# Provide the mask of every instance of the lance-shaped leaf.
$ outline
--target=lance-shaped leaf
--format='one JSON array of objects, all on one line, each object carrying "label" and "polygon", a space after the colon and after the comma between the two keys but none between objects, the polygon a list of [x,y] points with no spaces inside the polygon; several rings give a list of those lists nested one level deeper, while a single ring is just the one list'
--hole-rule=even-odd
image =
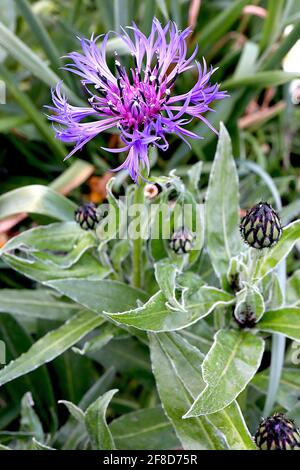
[{"label": "lance-shaped leaf", "polygon": [[96,258],[89,251],[97,244],[93,233],[85,232],[78,227],[74,222],[67,222],[65,223],[57,223],[42,227],[38,227],[24,232],[10,240],[3,248],[0,252],[5,262],[13,268],[28,277],[42,283],[46,284],[48,280],[77,277],[102,279],[110,272],[109,268],[102,266]]},{"label": "lance-shaped leaf", "polygon": [[127,413],[116,419],[110,425],[110,429],[112,433],[114,440],[117,449],[126,450],[165,450],[174,449],[180,447],[180,443],[177,438],[171,423],[160,406],[143,409],[129,413]]},{"label": "lance-shaped leaf", "polygon": [[211,313],[216,306],[230,304],[233,300],[233,296],[226,292],[210,286],[201,286],[198,291],[186,297],[185,304],[185,311],[172,309],[168,308],[168,301],[162,292],[158,292],[152,297],[141,307],[121,313],[106,313],[110,318],[119,323],[134,327],[139,329],[158,332],[167,331],[173,331],[184,328],[194,323]]},{"label": "lance-shaped leaf", "polygon": [[23,212],[30,213],[35,213],[48,216],[63,221],[73,220],[74,216],[74,210],[76,209],[76,205],[65,197],[61,195],[51,188],[40,185],[28,185],[3,194],[0,198],[0,219]]},{"label": "lance-shaped leaf", "polygon": [[207,243],[208,249],[214,269],[217,275],[226,283],[225,278],[230,260],[234,256],[240,252],[241,242],[239,231],[239,196],[237,171],[232,153],[231,142],[227,131],[221,123],[218,145],[213,165],[210,176],[206,199],[206,215]]},{"label": "lance-shaped leaf", "polygon": [[85,422],[88,433],[90,437],[93,449],[98,450],[114,450],[115,446],[113,438],[110,430],[107,424],[106,419],[106,412],[109,404],[112,398],[119,390],[115,389],[107,392],[96,400],[94,403],[89,406],[86,412],[85,418]]},{"label": "lance-shaped leaf", "polygon": [[264,341],[250,333],[231,330],[219,330],[215,336],[214,344],[204,360],[202,367],[203,378],[206,384],[206,388],[202,391],[184,417],[185,418],[213,413],[222,410],[236,399],[253,377],[259,367],[264,349]]},{"label": "lance-shaped leaf", "polygon": [[84,231],[74,222],[65,222],[61,223],[56,223],[38,227],[28,230],[13,238],[5,245],[2,252],[5,253],[20,249],[29,255],[33,256],[37,259],[46,263],[50,266],[56,266],[64,268],[70,267],[79,260],[82,255],[90,249],[96,246],[96,239],[95,234],[91,231]]},{"label": "lance-shaped leaf", "polygon": [[267,311],[264,315],[262,319],[258,322],[257,326],[260,330],[269,332],[274,333],[281,333],[286,336],[290,338],[295,340],[300,341],[300,308],[294,307],[287,307],[274,310]]},{"label": "lance-shaped leaf", "polygon": [[81,311],[59,328],[48,333],[43,337],[39,339],[31,346],[29,350],[0,370],[0,386],[34,370],[43,364],[52,360],[68,349],[91,331],[104,322],[104,319],[92,312],[88,311]]},{"label": "lance-shaped leaf", "polygon": [[237,401],[233,401],[229,406],[218,412],[209,415],[208,418],[224,435],[228,444],[229,448],[232,450],[257,450],[246,424],[240,408]]},{"label": "lance-shaped leaf", "polygon": [[92,311],[100,314],[104,313],[102,311],[113,310],[127,311],[130,308],[134,308],[138,301],[145,301],[147,298],[147,294],[141,290],[133,288],[121,282],[109,280],[102,280],[67,279],[63,280],[58,280],[50,281],[46,284]]},{"label": "lance-shaped leaf", "polygon": [[258,260],[256,264],[254,278],[260,279],[276,268],[276,267],[289,253],[292,249],[295,244],[300,237],[300,220],[296,220],[284,228],[282,235],[280,239],[276,245],[272,248],[267,250],[264,255]]},{"label": "lance-shaped leaf", "polygon": [[[158,390],[165,412],[175,428],[176,433],[182,444],[184,450],[195,450],[220,449],[224,448],[216,430],[213,425],[209,423],[206,417],[200,417],[194,418],[188,421],[182,420],[182,415],[187,407],[192,403],[193,399],[190,392],[178,374],[170,358],[165,352],[159,339],[161,335],[149,334],[152,366],[157,385]],[[198,362],[202,359],[201,354],[198,357]]]},{"label": "lance-shaped leaf", "polygon": [[[156,335],[163,351],[172,365],[174,374],[190,395],[194,399],[198,396],[199,392],[206,386],[202,378],[201,367],[203,356],[200,351],[181,338],[179,334],[173,333]],[[215,425],[224,436],[230,449],[255,449],[248,430],[238,406],[234,401],[230,406],[223,410],[208,417],[209,421]],[[176,430],[178,426],[177,434],[180,438],[181,428],[185,429],[184,420],[178,419],[176,422],[173,417],[173,423]],[[168,407],[172,407],[172,402],[164,401],[161,393],[161,398],[164,405],[164,408],[168,415]],[[157,384],[159,389],[164,386],[164,376],[162,375],[160,384],[158,375],[156,375]],[[190,418],[187,423],[197,423],[194,418]],[[201,417],[200,423],[206,423],[206,417]],[[167,390],[166,391],[166,399],[168,399]],[[171,408],[170,413],[174,410]]]},{"label": "lance-shaped leaf", "polygon": [[59,295],[49,289],[0,289],[0,313],[8,313],[18,317],[37,318],[63,322],[79,311],[81,308],[80,306],[71,302],[61,299]]},{"label": "lance-shaped leaf", "polygon": [[21,401],[21,415],[20,432],[26,432],[31,433],[34,437],[42,442],[44,441],[44,433],[42,425],[40,420],[34,409],[34,401],[31,392],[27,392],[23,397]]}]

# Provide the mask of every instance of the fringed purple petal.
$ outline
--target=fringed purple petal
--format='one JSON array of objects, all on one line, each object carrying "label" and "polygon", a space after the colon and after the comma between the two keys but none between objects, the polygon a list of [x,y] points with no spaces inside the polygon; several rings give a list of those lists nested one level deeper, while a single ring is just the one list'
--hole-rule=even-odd
[{"label": "fringed purple petal", "polygon": [[[211,111],[210,103],[227,97],[226,92],[220,91],[219,86],[210,82],[214,69],[208,68],[204,59],[202,64],[195,62],[198,50],[197,45],[192,54],[188,56],[187,38],[192,31],[188,28],[180,32],[175,23],[169,21],[164,27],[154,17],[149,37],[141,32],[136,24],[121,31],[120,38],[131,53],[131,67],[127,72],[116,52],[114,72],[107,66],[106,49],[109,34],[101,35],[102,41],[99,47],[97,43],[100,37],[92,35],[91,39],[79,38],[82,52],[73,52],[67,56],[70,61],[64,68],[79,76],[84,90],[87,96],[87,106],[79,107],[70,105],[61,89],[61,82],[52,93],[53,106],[48,107],[52,114],[48,118],[55,123],[56,137],[64,142],[76,145],[66,158],[72,155],[100,133],[114,127],[118,130],[124,146],[119,148],[101,148],[114,154],[128,152],[125,161],[112,171],[127,169],[133,180],[138,183],[141,168],[145,168],[149,174],[148,148],[151,144],[165,152],[169,146],[167,138],[172,132],[189,145],[188,139],[201,138],[186,127],[195,118],[201,120],[216,133],[216,131],[203,114]],[[177,77],[196,65],[199,74],[193,87],[185,93],[178,95],[173,94]]]}]

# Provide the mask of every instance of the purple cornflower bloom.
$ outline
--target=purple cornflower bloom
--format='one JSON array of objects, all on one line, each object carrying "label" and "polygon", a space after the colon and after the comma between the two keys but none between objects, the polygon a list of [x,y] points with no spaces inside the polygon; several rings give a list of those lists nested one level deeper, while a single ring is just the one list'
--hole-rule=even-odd
[{"label": "purple cornflower bloom", "polygon": [[[111,128],[118,127],[124,147],[104,150],[115,153],[128,151],[127,157],[123,164],[112,171],[127,169],[132,179],[137,183],[141,168],[146,167],[149,174],[148,146],[153,145],[165,152],[168,148],[167,134],[175,133],[188,144],[186,137],[201,138],[184,127],[195,118],[201,119],[215,132],[216,131],[202,114],[211,110],[210,105],[212,101],[222,99],[227,96],[225,92],[221,92],[217,84],[211,85],[209,81],[214,69],[208,70],[204,59],[202,66],[194,60],[197,53],[197,47],[188,59],[186,39],[191,32],[190,27],[180,32],[174,23],[170,22],[163,28],[157,19],[153,19],[152,27],[149,37],[145,36],[134,23],[132,27],[133,40],[124,29],[120,37],[132,54],[132,68],[127,72],[115,52],[115,75],[109,68],[106,61],[106,45],[110,34],[104,35],[100,48],[95,44],[98,38],[81,39],[82,53],[74,52],[67,56],[74,62],[64,68],[80,76],[82,84],[89,96],[87,107],[78,107],[70,105],[61,89],[60,82],[52,92],[54,107],[49,107],[54,113],[49,119],[59,124],[55,129],[57,138],[68,143],[75,143],[75,147],[66,158],[68,158],[98,134]],[[197,81],[190,90],[177,96],[172,94],[175,82],[179,75],[196,65],[198,72]],[[85,122],[88,117],[93,118],[92,122]]]}]

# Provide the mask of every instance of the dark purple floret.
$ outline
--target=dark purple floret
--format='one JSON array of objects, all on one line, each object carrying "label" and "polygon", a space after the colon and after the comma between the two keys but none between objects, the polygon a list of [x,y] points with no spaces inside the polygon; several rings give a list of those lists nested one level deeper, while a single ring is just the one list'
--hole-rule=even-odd
[{"label": "dark purple floret", "polygon": [[[57,137],[65,143],[75,143],[75,147],[66,158],[68,158],[83,147],[86,143],[100,133],[114,127],[118,128],[124,147],[104,150],[115,153],[129,152],[123,164],[114,170],[127,169],[133,180],[137,182],[141,167],[146,169],[149,174],[148,146],[153,145],[165,152],[168,148],[167,134],[174,133],[186,142],[186,138],[201,138],[185,127],[195,118],[202,120],[216,133],[203,114],[211,110],[210,105],[213,101],[223,99],[227,94],[219,90],[219,85],[209,83],[214,70],[208,69],[204,60],[202,65],[194,60],[197,53],[197,46],[191,56],[187,58],[187,48],[186,39],[191,32],[190,27],[180,32],[174,22],[169,22],[163,28],[158,20],[154,19],[149,37],[145,36],[134,23],[131,29],[133,38],[124,30],[120,37],[132,54],[132,67],[127,71],[122,64],[119,56],[115,53],[115,73],[111,71],[106,62],[106,47],[109,35],[104,35],[100,48],[96,44],[98,38],[81,39],[82,53],[74,52],[67,56],[73,61],[64,68],[80,76],[82,85],[89,96],[86,107],[78,107],[70,105],[61,89],[61,82],[52,91],[53,107],[49,107],[54,113],[48,118],[60,125],[55,127]],[[194,86],[184,94],[174,95],[174,87],[178,76],[196,65],[199,76]],[[86,118],[92,118],[92,122],[86,122]]]}]

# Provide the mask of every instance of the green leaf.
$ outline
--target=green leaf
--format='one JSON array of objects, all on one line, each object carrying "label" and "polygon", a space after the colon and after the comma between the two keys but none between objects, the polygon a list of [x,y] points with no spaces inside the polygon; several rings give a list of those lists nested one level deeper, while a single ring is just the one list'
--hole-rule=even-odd
[{"label": "green leaf", "polygon": [[[52,425],[52,421],[56,410],[56,404],[48,371],[46,367],[42,366],[38,370],[34,370],[31,374],[27,374],[21,378],[14,384],[6,384],[5,391],[8,395],[9,399],[9,403],[15,405],[18,410],[23,395],[30,389],[33,396],[39,416],[43,419],[43,421]],[[11,363],[32,347],[33,343],[32,339],[27,332],[18,321],[8,314],[2,314],[0,324],[0,339],[6,344],[6,359],[7,363]],[[1,368],[0,373],[4,372],[5,368]]]},{"label": "green leaf", "polygon": [[287,412],[287,417],[295,421],[297,427],[300,428],[300,403],[297,403],[289,412],[288,414]]},{"label": "green leaf", "polygon": [[50,36],[37,15],[34,14],[27,0],[18,0],[17,5],[24,19],[27,21],[31,31],[36,37],[40,45],[41,45],[50,61],[51,64],[54,70],[59,70],[62,65],[59,59],[60,55],[55,45],[51,39]]},{"label": "green leaf", "polygon": [[152,408],[142,409],[131,413],[127,413],[116,419],[109,426],[117,449],[122,450],[168,450],[178,448],[180,444],[175,434],[171,424],[160,406]]},{"label": "green leaf", "polygon": [[277,244],[272,248],[267,250],[263,256],[259,258],[256,264],[254,278],[262,278],[276,267],[289,253],[292,249],[294,245],[300,237],[300,220],[296,220],[287,226],[283,228],[283,232],[281,237]]},{"label": "green leaf", "polygon": [[[73,450],[77,448],[77,443],[80,442],[85,435],[87,438],[87,433],[85,427],[82,423],[79,423],[71,416],[62,428],[60,428],[56,436],[56,440],[58,443],[60,448],[64,450]],[[97,398],[108,390],[109,390],[114,380],[115,374],[115,370],[111,367],[101,376],[85,394],[80,401],[78,405],[84,412],[87,409],[89,405],[93,403]]]},{"label": "green leaf", "polygon": [[223,409],[235,400],[239,394],[243,391],[248,383],[253,377],[259,367],[264,349],[264,341],[250,333],[231,330],[219,330],[215,336],[214,344],[205,359],[202,366],[203,377],[206,384],[205,388],[200,394],[183,418],[192,417],[214,413]]},{"label": "green leaf", "polygon": [[4,261],[17,271],[34,280],[42,283],[46,285],[52,286],[52,282],[57,279],[59,280],[68,279],[103,279],[110,273],[109,269],[103,266],[89,253],[84,254],[80,260],[70,268],[67,269],[58,267],[53,267],[41,261],[35,261],[23,259],[21,256],[16,256],[6,253],[3,257]]},{"label": "green leaf", "polygon": [[[10,0],[1,0],[1,19],[2,21],[8,28],[9,29],[13,31],[15,30],[16,22],[15,3]],[[1,48],[0,49],[0,62],[4,61],[7,55],[6,51]]]},{"label": "green leaf", "polygon": [[[38,57],[30,48],[2,23],[0,21],[0,44],[7,52],[13,58],[27,69],[35,76],[49,86],[54,87],[61,79],[47,66],[45,62]],[[63,84],[63,88],[67,95],[72,99],[75,104],[79,104],[79,99]]]},{"label": "green leaf", "polygon": [[85,252],[92,248],[96,247],[96,239],[95,234],[91,231],[84,231],[74,222],[66,222],[62,223],[56,223],[38,227],[28,230],[13,238],[5,245],[3,252],[10,252],[17,249],[22,249],[30,255],[48,265],[57,267],[68,268],[75,264],[82,256]]},{"label": "green leaf", "polygon": [[286,72],[279,70],[269,70],[271,71],[256,72],[254,75],[244,76],[237,78],[228,79],[222,83],[222,88],[228,90],[243,87],[255,87],[259,89],[273,86],[277,86],[282,85],[300,77],[299,73]]},{"label": "green leaf", "polygon": [[194,323],[211,313],[216,306],[229,304],[233,301],[233,297],[228,293],[213,287],[207,286],[201,286],[198,291],[185,299],[185,310],[178,310],[168,308],[167,303],[167,298],[160,291],[155,294],[141,307],[120,313],[107,313],[107,309],[105,312],[110,318],[118,323],[134,327],[142,330],[153,331],[172,331],[184,328]]},{"label": "green leaf", "polygon": [[[162,344],[165,334],[149,334],[150,345],[152,366],[157,385],[158,390],[163,407],[166,414],[172,423],[184,449],[189,450],[223,449],[223,447],[215,428],[209,422],[206,417],[194,418],[188,421],[182,420],[182,416],[187,407],[192,403],[193,399],[189,390],[177,372],[171,358],[165,352]],[[197,356],[197,366],[199,367],[202,357],[197,351],[187,345],[185,348],[182,360],[187,356],[187,362],[190,354]],[[170,334],[171,339],[176,334]],[[195,368],[192,364],[190,368]]]},{"label": "green leaf", "polygon": [[33,408],[34,402],[31,393],[27,392],[22,399],[21,404],[21,422],[20,431],[25,432],[32,433],[36,438],[42,442],[44,441],[44,432],[39,418]]},{"label": "green leaf", "polygon": [[91,331],[102,324],[105,321],[101,317],[89,311],[81,311],[59,328],[48,333],[43,337],[39,339],[30,347],[28,351],[24,353],[15,360],[10,362],[7,366],[0,370],[0,386],[34,370],[40,366],[54,359],[68,349]]},{"label": "green leaf", "polygon": [[232,2],[211,20],[207,24],[195,38],[196,41],[203,45],[204,51],[205,51],[214,44],[231,29],[236,20],[239,18],[244,7],[248,4],[248,0],[236,0]]},{"label": "green leaf", "polygon": [[243,47],[241,56],[237,66],[234,73],[234,78],[238,78],[255,74],[256,70],[256,63],[259,52],[259,49],[257,44],[251,41],[247,41]]},{"label": "green leaf", "polygon": [[287,307],[285,308],[281,308],[265,312],[264,316],[256,326],[262,331],[265,331],[273,333],[281,333],[289,338],[294,339],[300,341],[300,308]]},{"label": "green leaf", "polygon": [[109,323],[105,323],[107,324],[102,325],[100,332],[90,340],[86,341],[81,349],[74,346],[73,351],[81,355],[86,355],[87,353],[91,353],[96,352],[103,348],[107,344],[112,340],[119,330],[113,325]]},{"label": "green leaf", "polygon": [[5,262],[18,271],[30,278],[47,285],[48,281],[56,279],[73,278],[86,278],[101,279],[109,274],[110,268],[102,266],[98,260],[89,251],[96,243],[95,237],[93,233],[83,231],[73,222],[46,225],[32,229],[22,233],[8,242],[0,252]]},{"label": "green leaf", "polygon": [[286,304],[291,307],[291,306],[296,307],[300,307],[300,300],[299,296],[300,288],[300,269],[299,269],[293,273],[291,277],[288,278],[286,286]]},{"label": "green leaf", "polygon": [[[276,398],[276,402],[281,406],[289,410],[293,408],[299,401],[300,377],[299,368],[283,368],[280,380],[279,388],[277,394]],[[265,394],[267,394],[269,381],[269,371],[268,369],[255,375],[251,383],[256,389]]]},{"label": "green leaf", "polygon": [[114,450],[115,446],[111,432],[106,422],[106,414],[107,408],[112,398],[118,391],[117,388],[106,393],[102,396],[97,399],[94,403],[90,405],[86,412],[85,421],[88,433],[90,437],[92,443],[92,447],[97,450]]},{"label": "green leaf", "polygon": [[261,280],[261,286],[263,295],[265,302],[265,310],[270,310],[278,308],[282,306],[284,302],[284,299],[282,290],[278,276],[276,271],[271,272]]},{"label": "green leaf", "polygon": [[190,190],[193,194],[196,199],[199,195],[199,184],[201,176],[202,171],[203,163],[202,161],[199,161],[190,168],[187,173],[189,180],[189,188]]},{"label": "green leaf", "polygon": [[67,408],[70,413],[73,417],[77,421],[80,423],[84,423],[85,419],[85,414],[80,407],[69,401],[65,400],[59,400],[58,404],[64,404]]},{"label": "green leaf", "polygon": [[165,0],[155,0],[157,5],[161,12],[164,17],[165,20],[169,20],[169,16],[167,7],[166,2]]},{"label": "green leaf", "polygon": [[144,292],[117,281],[103,280],[66,279],[64,280],[59,280],[49,281],[47,284],[78,303],[99,314],[103,314],[103,312],[109,310],[124,311],[135,306],[138,300],[145,301],[147,296]]},{"label": "green leaf", "polygon": [[176,295],[176,278],[179,272],[179,268],[169,259],[163,259],[155,264],[154,268],[156,280],[162,292],[168,301],[167,305],[170,309],[185,310],[183,305],[177,300]]},{"label": "green leaf", "polygon": [[[9,132],[13,129],[28,123],[28,117],[23,115],[19,115],[11,116],[7,116],[3,118],[0,118],[0,133],[5,133]],[[0,56],[1,54],[1,49],[0,51]]]},{"label": "green leaf", "polygon": [[257,450],[250,433],[247,427],[243,416],[239,406],[237,402],[233,401],[232,403],[221,411],[213,414],[209,415],[209,420],[225,435],[226,439],[228,445],[231,450]]},{"label": "green leaf", "polygon": [[137,372],[144,376],[144,373],[148,375],[151,371],[148,349],[141,342],[137,342],[133,337],[127,337],[122,336],[112,340],[98,352],[87,355],[99,363],[105,368],[113,366],[116,371],[127,374],[134,374]]},{"label": "green leaf", "polygon": [[[189,394],[194,399],[198,396],[199,392],[205,387],[201,372],[201,366],[203,355],[186,341],[180,338],[180,335],[172,333],[170,334],[162,334],[156,335],[162,347],[170,362],[172,370],[176,374],[180,384],[185,387],[186,395],[180,395],[185,397]],[[244,449],[250,450],[255,448],[239,408],[237,404],[233,402],[230,406],[219,412],[212,414],[208,417],[209,421],[217,427],[223,434],[230,449]],[[181,414],[177,422],[173,423],[180,438],[181,432],[185,430],[185,420],[181,420]],[[187,423],[193,423],[193,429],[196,422],[202,423],[206,423],[206,417],[190,418]],[[167,411],[167,406],[172,407],[172,394],[168,391],[171,398],[169,403],[163,402],[165,410]],[[164,371],[162,369],[162,375],[161,380],[163,385],[164,378],[163,375]],[[158,390],[160,385],[158,381]]]},{"label": "green leaf", "polygon": [[62,221],[73,220],[74,218],[74,211],[76,208],[75,204],[49,187],[38,185],[29,185],[3,194],[0,198],[0,219],[13,215],[25,212],[28,213],[35,213],[48,216]]},{"label": "green leaf", "polygon": [[32,441],[30,450],[45,450],[49,451],[50,450],[57,450],[40,442],[34,438],[32,438]]},{"label": "green leaf", "polygon": [[57,294],[50,290],[42,289],[38,290],[24,289],[0,289],[0,312],[14,315],[22,317],[37,318],[63,322],[79,311],[81,307],[75,304],[61,300]]},{"label": "green leaf", "polygon": [[281,21],[283,14],[283,10],[286,2],[283,0],[277,0],[276,2],[269,0],[268,3],[268,8],[266,18],[265,18],[261,37],[260,44],[260,50],[263,51],[269,46],[271,46],[276,40],[281,31],[280,30],[282,27],[282,21]]},{"label": "green leaf", "polygon": [[[67,153],[64,145],[60,140],[56,139],[50,124],[30,97],[30,96],[23,91],[19,83],[16,82],[15,77],[6,69],[4,65],[0,63],[0,77],[4,80],[6,87],[14,101],[20,106],[30,119],[35,126],[42,138],[47,143],[53,154],[53,159],[57,161],[59,158],[63,159]],[[0,24],[0,44],[1,42],[1,22]]]},{"label": "green leaf", "polygon": [[257,321],[261,318],[265,310],[264,300],[262,295],[258,289],[255,285],[247,284],[242,290],[237,293],[236,298],[237,299],[235,308],[234,313],[235,317],[238,318],[243,317],[244,311],[250,308],[250,312],[253,312]]},{"label": "green leaf", "polygon": [[241,251],[241,241],[239,231],[239,201],[238,178],[235,163],[232,154],[231,143],[229,135],[223,124],[221,124],[219,140],[215,157],[210,176],[206,199],[206,213],[207,245],[210,257],[216,274],[226,283],[225,279],[230,259]]}]

